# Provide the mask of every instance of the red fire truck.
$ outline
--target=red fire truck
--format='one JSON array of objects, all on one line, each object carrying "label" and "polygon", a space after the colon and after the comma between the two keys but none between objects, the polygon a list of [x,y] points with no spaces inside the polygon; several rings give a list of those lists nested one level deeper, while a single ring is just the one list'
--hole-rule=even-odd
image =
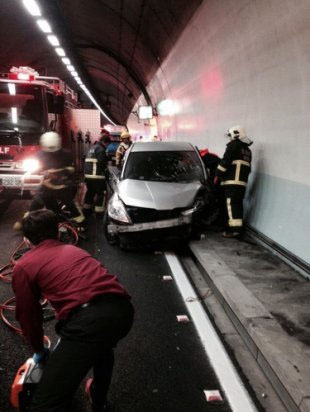
[{"label": "red fire truck", "polygon": [[39,186],[42,177],[37,172],[40,166],[34,156],[40,148],[39,141],[41,134],[49,130],[55,130],[61,134],[63,141],[63,147],[70,149],[74,155],[78,169],[82,163],[81,159],[84,149],[81,143],[81,139],[73,136],[67,123],[67,112],[77,107],[77,94],[58,78],[40,76],[33,69],[26,67],[14,68],[9,73],[0,74],[0,188],[10,191],[17,190],[21,193],[34,189]]}]

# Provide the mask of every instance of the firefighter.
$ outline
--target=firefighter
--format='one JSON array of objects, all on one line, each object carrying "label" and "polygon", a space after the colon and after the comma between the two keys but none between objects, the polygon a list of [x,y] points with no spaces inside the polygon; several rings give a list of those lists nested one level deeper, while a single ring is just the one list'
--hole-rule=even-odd
[{"label": "firefighter", "polygon": [[94,202],[95,200],[95,212],[97,216],[101,216],[105,210],[105,205],[106,181],[108,177],[108,158],[106,152],[107,147],[111,141],[109,133],[105,130],[101,132],[101,137],[89,150],[86,157],[84,167],[84,172],[85,182],[87,189],[86,196],[85,194],[83,209],[84,213],[89,214],[92,210]]},{"label": "firefighter", "polygon": [[131,136],[128,131],[124,132],[123,132],[120,137],[121,138],[121,142],[116,152],[116,166],[119,168],[121,168],[122,160],[124,157],[126,151],[127,151],[131,144]]},{"label": "firefighter", "polygon": [[[36,154],[40,165],[40,170],[43,174],[43,180],[30,205],[29,211],[33,211],[45,207],[53,211],[58,215],[62,214],[62,209],[64,206],[70,214],[70,219],[80,226],[83,223],[85,218],[78,204],[74,201],[77,185],[71,152],[61,148],[61,138],[58,133],[51,131],[43,134],[40,139],[41,150]],[[21,229],[21,223],[17,221],[14,225],[14,229]]]},{"label": "firefighter", "polygon": [[222,235],[227,238],[241,238],[243,233],[243,200],[245,193],[249,174],[251,170],[251,165],[252,155],[249,147],[253,142],[247,136],[245,131],[242,126],[237,125],[232,127],[227,131],[226,136],[230,139],[225,152],[223,158],[218,165],[215,173],[214,184],[218,184],[220,180],[224,190],[227,210],[227,228]]}]

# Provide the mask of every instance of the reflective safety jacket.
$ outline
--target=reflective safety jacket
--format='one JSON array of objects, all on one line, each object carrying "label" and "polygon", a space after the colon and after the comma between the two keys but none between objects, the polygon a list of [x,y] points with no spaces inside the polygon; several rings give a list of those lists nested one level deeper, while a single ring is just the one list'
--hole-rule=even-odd
[{"label": "reflective safety jacket", "polygon": [[90,179],[105,179],[106,177],[108,165],[108,159],[106,153],[106,148],[101,142],[97,142],[90,148],[88,152],[85,160],[84,169],[84,174],[85,178]]},{"label": "reflective safety jacket", "polygon": [[64,189],[71,186],[75,184],[74,178],[75,178],[74,172],[73,161],[72,156],[70,152],[64,149],[53,152],[39,151],[37,154],[37,158],[40,164],[40,169],[44,174],[42,185],[49,189],[53,190],[57,190]]},{"label": "reflective safety jacket", "polygon": [[221,177],[221,185],[233,185],[246,186],[247,184],[249,174],[251,170],[251,166],[252,154],[248,144],[243,142],[238,139],[235,139],[228,143],[223,158],[218,165],[216,171],[216,176]]},{"label": "reflective safety jacket", "polygon": [[115,158],[116,156],[116,165],[120,165],[122,158],[123,158],[126,151],[130,146],[130,143],[121,142],[118,147],[116,153]]}]

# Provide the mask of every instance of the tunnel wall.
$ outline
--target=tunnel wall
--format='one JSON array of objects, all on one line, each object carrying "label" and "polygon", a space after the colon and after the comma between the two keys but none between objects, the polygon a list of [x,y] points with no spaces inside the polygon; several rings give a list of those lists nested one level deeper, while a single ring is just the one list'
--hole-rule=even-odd
[{"label": "tunnel wall", "polygon": [[[200,148],[206,148],[222,156],[227,142],[223,135],[228,128],[236,124],[243,124],[253,141],[253,167],[248,188],[245,214],[247,222],[255,229],[306,262],[310,264],[310,189],[309,185],[310,167],[310,122],[309,117],[310,95],[310,55],[309,51],[310,31],[310,0],[206,0],[201,5],[167,58],[162,64],[147,88],[155,107],[162,99],[169,99],[168,113],[157,116],[158,135],[163,139],[191,141]],[[128,123],[129,129],[140,135],[150,137],[153,131],[142,122],[138,123],[136,116],[130,116]],[[142,96],[136,104],[144,104]]]}]

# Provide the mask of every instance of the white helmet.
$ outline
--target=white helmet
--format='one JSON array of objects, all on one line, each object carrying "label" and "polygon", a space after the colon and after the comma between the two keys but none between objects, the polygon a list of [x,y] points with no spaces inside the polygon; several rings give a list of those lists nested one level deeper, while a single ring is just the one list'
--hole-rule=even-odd
[{"label": "white helmet", "polygon": [[235,125],[237,126],[234,126],[229,129],[228,130],[225,135],[227,137],[231,140],[238,139],[247,144],[251,144],[253,143],[247,136],[245,131],[243,127],[239,125]]},{"label": "white helmet", "polygon": [[49,152],[53,152],[58,151],[61,147],[61,138],[59,134],[51,131],[52,132],[47,132],[41,135],[40,140],[40,144],[42,148],[43,151]]}]

